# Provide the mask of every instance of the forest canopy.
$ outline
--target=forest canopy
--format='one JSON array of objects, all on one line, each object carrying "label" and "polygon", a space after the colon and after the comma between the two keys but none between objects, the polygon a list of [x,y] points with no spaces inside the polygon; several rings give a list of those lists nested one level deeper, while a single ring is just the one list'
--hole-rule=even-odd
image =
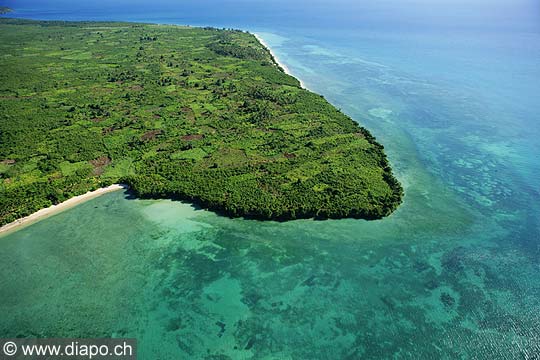
[{"label": "forest canopy", "polygon": [[119,182],[127,183],[137,196],[145,198],[171,198],[189,201],[227,215],[261,219],[332,218],[349,217],[375,219],[389,215],[401,202],[402,188],[392,174],[383,148],[367,130],[331,105],[321,96],[301,88],[299,81],[283,72],[267,49],[251,34],[241,31],[129,23],[31,21],[0,18],[0,224],[5,224],[43,208],[96,188]]}]

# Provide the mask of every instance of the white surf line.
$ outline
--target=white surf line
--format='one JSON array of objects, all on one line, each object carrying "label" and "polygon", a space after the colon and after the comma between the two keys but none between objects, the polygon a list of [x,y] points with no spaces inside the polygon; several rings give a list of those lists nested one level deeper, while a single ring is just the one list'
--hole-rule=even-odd
[{"label": "white surf line", "polygon": [[268,44],[265,41],[261,36],[256,33],[252,33],[262,45],[267,48],[269,52],[270,52],[276,62],[284,71],[287,74],[294,77],[299,80],[300,84],[303,89],[307,89],[303,81],[294,75],[292,73],[288,67],[282,62],[279,59]]}]

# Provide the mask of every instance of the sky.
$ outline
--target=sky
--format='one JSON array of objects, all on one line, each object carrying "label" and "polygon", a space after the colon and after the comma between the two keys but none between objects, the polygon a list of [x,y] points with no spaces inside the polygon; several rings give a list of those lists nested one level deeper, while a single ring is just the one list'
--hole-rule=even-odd
[{"label": "sky", "polygon": [[[454,29],[514,29],[518,31],[540,31],[540,0],[155,0],[150,2],[146,0],[96,0],[83,2],[70,0],[0,0],[0,3],[14,8],[46,7],[54,10],[74,7],[86,10],[100,10],[113,9],[117,12],[119,7],[124,7],[126,12],[146,10],[157,12],[169,11],[193,17],[203,13],[209,18],[214,15],[222,17],[230,9],[234,9],[229,15],[232,20],[250,18],[254,22],[270,21],[275,23],[276,18],[283,18],[284,22],[294,22],[294,17],[301,16],[323,26],[330,26],[337,22],[345,26],[354,27],[368,27],[386,22],[391,23],[394,29],[396,24],[408,27],[434,27]],[[245,8],[245,13],[237,13],[239,7]]]}]

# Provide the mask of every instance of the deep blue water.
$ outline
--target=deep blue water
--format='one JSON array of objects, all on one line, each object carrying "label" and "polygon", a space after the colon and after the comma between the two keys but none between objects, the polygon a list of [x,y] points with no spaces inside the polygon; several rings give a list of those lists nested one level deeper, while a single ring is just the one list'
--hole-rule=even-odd
[{"label": "deep blue water", "polygon": [[[393,166],[406,189],[405,203],[389,219],[373,222],[351,220],[320,222],[305,221],[277,224],[225,219],[183,208],[169,202],[130,202],[117,194],[97,199],[94,206],[77,208],[6,237],[0,257],[33,243],[45,232],[60,233],[48,241],[65,241],[65,252],[78,244],[92,244],[92,235],[74,243],[62,230],[65,223],[80,231],[91,225],[77,222],[82,213],[106,220],[112,217],[146,216],[148,224],[132,237],[159,244],[160,260],[150,257],[141,262],[152,278],[144,284],[145,293],[137,298],[136,324],[123,325],[126,333],[140,338],[144,358],[189,358],[189,351],[240,358],[352,358],[538,358],[540,347],[540,3],[532,0],[504,1],[343,1],[213,1],[96,1],[83,4],[72,1],[38,1],[21,0],[0,2],[17,10],[9,16],[36,19],[86,20],[121,20],[241,28],[260,33],[280,58],[310,89],[321,94],[372,131],[385,146]],[[25,301],[54,308],[62,299],[48,300],[47,290],[36,291]],[[223,340],[212,339],[216,318],[231,328]],[[10,326],[35,326],[26,317],[3,317]],[[0,288],[3,297],[17,283],[1,268],[6,282]],[[165,326],[172,318],[193,321],[186,329]],[[39,326],[43,334],[54,335],[55,323],[49,319]],[[255,338],[251,349],[233,350],[233,345]],[[71,302],[81,302],[89,294],[71,292]],[[192,297],[196,293],[216,295],[219,300]],[[114,226],[100,236],[117,239]],[[96,321],[106,333],[117,325]],[[87,311],[89,318],[106,309],[99,308]],[[81,334],[86,323],[74,319]],[[203,244],[207,257],[198,259]],[[222,260],[216,274],[215,256]],[[191,260],[174,263],[175,256]],[[93,271],[83,266],[80,274]]]}]

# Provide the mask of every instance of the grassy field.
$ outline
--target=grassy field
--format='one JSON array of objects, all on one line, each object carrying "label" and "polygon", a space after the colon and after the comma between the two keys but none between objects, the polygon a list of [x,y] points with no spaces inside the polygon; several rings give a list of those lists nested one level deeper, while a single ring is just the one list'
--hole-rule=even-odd
[{"label": "grassy field", "polygon": [[241,216],[261,219],[330,218],[352,217],[374,219],[389,215],[401,202],[402,188],[393,176],[382,147],[369,133],[318,95],[301,88],[298,80],[284,73],[277,65],[269,52],[250,34],[240,31],[129,23],[47,22],[0,19],[0,224],[5,224],[42,208],[95,188],[117,182],[126,182],[138,196],[187,200],[230,216]]}]

